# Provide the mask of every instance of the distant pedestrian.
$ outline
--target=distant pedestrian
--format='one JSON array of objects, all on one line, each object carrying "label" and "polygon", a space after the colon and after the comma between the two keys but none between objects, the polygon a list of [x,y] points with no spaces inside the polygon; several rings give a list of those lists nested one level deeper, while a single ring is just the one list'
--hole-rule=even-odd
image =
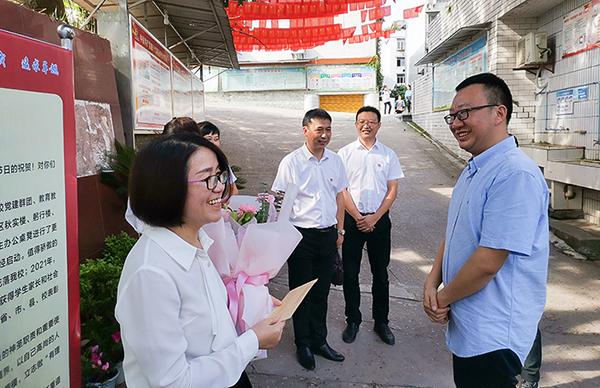
[{"label": "distant pedestrian", "polygon": [[[537,165],[521,151],[507,131],[513,105],[511,92],[504,81],[490,72],[469,77],[459,84],[448,115],[444,117],[460,147],[473,156],[459,177],[453,192],[449,208],[445,238],[441,243],[431,271],[424,284],[423,304],[425,312],[432,321],[443,324],[448,323],[446,342],[453,355],[454,381],[458,387],[515,387],[525,359],[532,348],[545,303],[549,246],[548,213],[549,192],[545,179]],[[445,286],[438,292],[438,287],[442,282]]]},{"label": "distant pedestrian", "polygon": [[344,356],[330,347],[326,340],[327,334],[326,318],[328,298],[336,249],[342,244],[344,237],[344,206],[343,193],[347,186],[347,182],[343,164],[339,156],[326,148],[331,138],[331,117],[324,109],[313,109],[306,112],[302,122],[305,143],[299,148],[284,157],[280,163],[272,188],[273,191],[285,191],[289,184],[298,185],[299,191],[290,217],[292,224],[302,233],[302,239],[288,260],[289,288],[292,289],[316,278],[319,279],[294,314],[293,321],[297,360],[305,368],[312,371],[315,367],[314,353],[320,355],[330,360],[340,362],[345,360]]},{"label": "distant pedestrian", "polygon": [[395,337],[389,327],[389,290],[388,267],[390,262],[391,244],[391,225],[389,211],[397,196],[398,179],[404,176],[396,153],[377,139],[377,134],[381,126],[381,114],[375,107],[365,106],[357,111],[355,125],[358,135],[358,139],[340,149],[338,153],[344,164],[349,183],[348,189],[344,191],[345,215],[344,225],[346,232],[342,250],[344,280],[343,285],[347,326],[343,332],[342,339],[348,343],[354,342],[361,323],[359,277],[363,248],[366,242],[372,277],[372,311],[374,322],[374,330],[385,344],[394,345]]},{"label": "distant pedestrian", "polygon": [[381,95],[382,101],[384,104],[384,114],[390,114],[392,109],[391,98],[391,92],[388,88],[387,85],[384,85],[383,88],[380,93]]},{"label": "distant pedestrian", "polygon": [[411,113],[412,106],[412,102],[413,92],[411,88],[411,85],[408,85],[406,90],[405,91],[404,96],[405,104],[409,114]]},{"label": "distant pedestrian", "polygon": [[404,99],[399,96],[396,102],[395,113],[397,114],[401,114],[405,111],[406,107],[406,103],[405,103]]}]

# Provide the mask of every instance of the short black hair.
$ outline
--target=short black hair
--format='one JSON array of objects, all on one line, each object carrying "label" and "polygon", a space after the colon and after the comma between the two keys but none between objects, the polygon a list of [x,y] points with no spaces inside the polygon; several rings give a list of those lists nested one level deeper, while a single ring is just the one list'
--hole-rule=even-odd
[{"label": "short black hair", "polygon": [[355,122],[358,118],[358,116],[360,113],[367,112],[371,112],[376,114],[379,123],[381,120],[381,115],[380,111],[376,108],[371,106],[362,106],[357,112],[355,118]]},{"label": "short black hair", "polygon": [[[197,150],[203,147],[212,151],[216,156],[220,171],[230,171],[227,159],[223,152],[215,145],[197,134],[191,133],[177,133],[168,136],[164,136],[154,140],[141,149],[135,159],[130,175],[129,190],[131,209],[136,216],[147,224],[154,226],[166,227],[179,226],[183,224],[183,212],[187,195],[188,179],[188,162],[192,154]],[[232,188],[227,182],[221,198],[228,198]]]},{"label": "short black hair", "polygon": [[203,122],[198,122],[198,126],[200,130],[200,135],[203,136],[214,134],[220,136],[220,131],[218,127],[213,123],[209,121],[201,121]]},{"label": "short black hair", "polygon": [[323,109],[317,108],[310,110],[306,112],[302,121],[302,126],[308,126],[312,120],[316,118],[324,120],[332,121],[332,119],[329,113]]},{"label": "short black hair", "polygon": [[508,86],[504,80],[492,73],[479,73],[481,74],[474,75],[462,81],[454,90],[457,92],[466,87],[475,84],[482,84],[486,92],[488,103],[491,104],[504,105],[507,109],[507,124],[509,123],[513,110],[513,101],[511,92]]},{"label": "short black hair", "polygon": [[197,124],[192,118],[188,117],[175,117],[165,124],[163,128],[163,135],[170,135],[174,133],[186,132],[199,134],[199,129]]}]

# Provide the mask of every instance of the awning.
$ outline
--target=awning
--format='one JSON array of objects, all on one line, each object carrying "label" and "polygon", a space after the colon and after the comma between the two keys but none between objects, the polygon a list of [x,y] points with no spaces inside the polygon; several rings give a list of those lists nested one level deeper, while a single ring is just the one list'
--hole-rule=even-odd
[{"label": "awning", "polygon": [[[137,19],[184,64],[189,68],[197,68],[200,64],[228,68],[239,68],[228,17],[224,9],[222,0],[141,0],[128,2],[128,11]],[[114,7],[119,5],[119,0],[75,0],[89,11],[102,8]]]},{"label": "awning", "polygon": [[441,59],[447,57],[452,52],[456,50],[459,46],[463,44],[474,36],[483,31],[487,31],[491,27],[491,22],[488,22],[475,25],[462,27],[460,28],[430,51],[418,61],[414,65],[418,66],[436,62]]}]

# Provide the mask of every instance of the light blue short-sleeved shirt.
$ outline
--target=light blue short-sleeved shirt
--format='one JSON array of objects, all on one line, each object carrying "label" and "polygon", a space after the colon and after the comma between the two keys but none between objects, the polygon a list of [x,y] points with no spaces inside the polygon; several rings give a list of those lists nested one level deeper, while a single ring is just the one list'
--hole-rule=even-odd
[{"label": "light blue short-sleeved shirt", "polygon": [[469,357],[507,348],[515,352],[523,363],[532,346],[545,304],[549,247],[548,207],[549,191],[543,176],[537,165],[516,147],[514,138],[510,136],[469,161],[459,178],[453,192],[449,209],[442,269],[443,282],[448,285],[479,246],[510,251],[506,262],[489,283],[479,291],[452,304],[446,338],[448,346],[452,353],[460,357]]}]

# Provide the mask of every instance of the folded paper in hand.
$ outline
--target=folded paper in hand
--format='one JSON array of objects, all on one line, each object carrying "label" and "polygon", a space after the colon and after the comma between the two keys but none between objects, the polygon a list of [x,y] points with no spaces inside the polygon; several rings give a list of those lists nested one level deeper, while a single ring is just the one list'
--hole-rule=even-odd
[{"label": "folded paper in hand", "polygon": [[284,298],[282,301],[282,305],[279,306],[273,310],[269,317],[276,318],[281,321],[290,319],[298,307],[312,287],[316,283],[318,279],[313,280],[308,282],[291,290]]}]

